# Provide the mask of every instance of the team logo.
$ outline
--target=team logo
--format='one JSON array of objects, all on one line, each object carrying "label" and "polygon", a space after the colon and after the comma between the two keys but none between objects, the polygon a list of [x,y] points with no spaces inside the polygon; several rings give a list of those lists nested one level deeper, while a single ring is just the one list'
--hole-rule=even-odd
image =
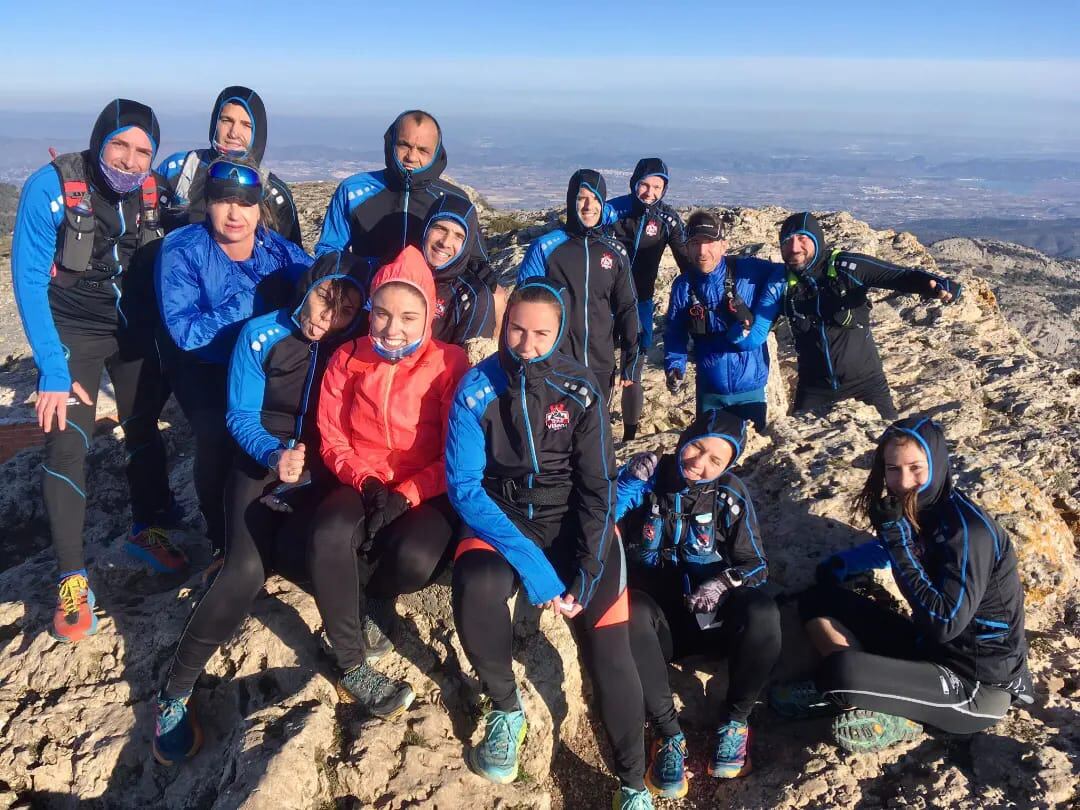
[{"label": "team logo", "polygon": [[446,302],[444,298],[437,298],[435,302],[435,314],[436,318],[443,318],[446,313]]},{"label": "team logo", "polygon": [[613,254],[606,252],[602,255],[600,262],[601,267],[606,270],[610,270],[614,267],[615,259]]},{"label": "team logo", "polygon": [[645,231],[646,235],[652,237],[656,236],[659,232],[659,226],[657,222],[650,220],[645,227]]},{"label": "team logo", "polygon": [[570,425],[570,416],[565,404],[561,403],[555,403],[550,406],[545,416],[545,422],[548,429],[554,431],[562,430]]}]

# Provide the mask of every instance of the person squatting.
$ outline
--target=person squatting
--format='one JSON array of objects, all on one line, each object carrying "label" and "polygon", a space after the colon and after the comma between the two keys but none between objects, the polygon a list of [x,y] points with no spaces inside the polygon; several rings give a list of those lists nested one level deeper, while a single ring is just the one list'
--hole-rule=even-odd
[{"label": "person squatting", "polygon": [[[915,737],[926,726],[963,735],[986,729],[1033,695],[1024,630],[1024,596],[1009,533],[952,482],[945,429],[931,419],[897,414],[870,327],[870,288],[882,288],[951,302],[962,290],[953,280],[830,246],[812,213],[794,213],[778,227],[782,264],[729,254],[724,222],[706,210],[683,220],[664,200],[672,176],[659,157],[639,160],[626,195],[610,199],[601,173],[581,168],[568,179],[566,224],[536,238],[525,255],[508,298],[496,282],[475,207],[462,190],[441,178],[448,160],[441,127],[431,113],[409,109],[391,122],[384,136],[385,168],[345,178],[331,199],[313,256],[305,252],[290,189],[263,165],[269,118],[256,91],[232,85],[212,105],[208,146],[168,156],[153,170],[161,130],[151,108],[126,98],[109,101],[92,127],[87,151],[60,155],[28,177],[19,202],[12,256],[14,293],[39,375],[36,414],[46,440],[41,487],[58,568],[51,635],[72,646],[97,631],[99,610],[83,554],[87,458],[102,370],[111,376],[127,449],[132,521],[124,549],[158,574],[187,572],[191,562],[169,535],[186,517],[171,493],[158,415],[173,393],[195,435],[193,478],[210,552],[201,593],[160,683],[152,748],[160,763],[176,764],[198,753],[203,737],[191,696],[209,659],[241,626],[268,575],[310,583],[337,671],[338,698],[388,722],[408,712],[415,691],[375,666],[395,649],[398,599],[449,573],[454,621],[466,656],[490,701],[482,740],[464,755],[470,770],[495,783],[513,782],[529,724],[512,667],[510,599],[515,593],[572,624],[619,782],[611,806],[641,810],[688,792],[687,751],[666,664],[690,655],[726,660],[729,679],[705,758],[711,778],[737,778],[751,772],[751,717],[781,653],[780,617],[752,492],[736,473],[748,423],[766,430],[767,336],[779,318],[789,322],[799,365],[793,411],[825,411],[844,398],[870,402],[887,422],[855,504],[875,538],[819,562],[814,587],[798,596],[799,613],[820,660],[812,680],[772,685],[767,701],[784,717],[830,716],[835,744],[854,752],[875,751]],[[696,416],[670,453],[638,453],[618,467],[609,413],[619,392],[625,441],[636,436],[643,406],[642,368],[660,362],[670,391],[681,391],[689,362],[697,364]],[[843,586],[872,568],[888,568],[911,611],[904,616]],[[663,353],[653,355],[657,275],[665,248],[679,265],[663,321]],[[471,368],[463,346],[495,338],[495,351]]]}]

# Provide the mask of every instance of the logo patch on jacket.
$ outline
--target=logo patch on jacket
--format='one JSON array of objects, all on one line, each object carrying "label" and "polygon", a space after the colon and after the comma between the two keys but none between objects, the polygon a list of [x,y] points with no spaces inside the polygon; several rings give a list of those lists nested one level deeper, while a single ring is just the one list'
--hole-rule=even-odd
[{"label": "logo patch on jacket", "polygon": [[646,224],[645,231],[646,235],[652,237],[656,236],[659,231],[659,224],[655,221],[651,220]]},{"label": "logo patch on jacket", "polygon": [[556,431],[561,430],[569,426],[570,422],[570,415],[564,403],[553,403],[549,408],[545,416],[545,422],[546,426],[549,430]]},{"label": "logo patch on jacket", "polygon": [[606,252],[601,255],[600,263],[601,267],[606,270],[611,270],[614,266],[615,262],[615,258],[613,254]]},{"label": "logo patch on jacket", "polygon": [[443,318],[446,313],[446,302],[444,298],[438,297],[436,299],[434,309],[436,318]]}]

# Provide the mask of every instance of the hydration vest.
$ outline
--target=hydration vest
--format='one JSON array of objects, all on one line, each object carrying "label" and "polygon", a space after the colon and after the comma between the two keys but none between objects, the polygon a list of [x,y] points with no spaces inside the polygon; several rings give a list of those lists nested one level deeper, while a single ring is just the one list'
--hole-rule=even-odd
[{"label": "hydration vest", "polygon": [[[698,337],[726,333],[725,311],[724,306],[710,307],[701,301],[690,284],[688,288],[688,334]],[[725,261],[724,302],[732,300],[735,292],[735,276],[737,261],[735,256],[726,256]],[[719,328],[714,328],[709,316],[709,312],[716,312],[723,325]]]},{"label": "hydration vest", "polygon": [[[868,323],[868,314],[872,304],[866,295],[864,286],[848,276],[841,278],[836,267],[837,258],[843,251],[839,249],[832,249],[827,262],[823,284],[819,286],[815,281],[800,276],[789,270],[787,274],[784,301],[784,312],[792,321],[801,320],[809,323],[812,328],[817,328],[826,320],[830,321],[836,326],[849,329],[863,329]],[[848,306],[841,306],[830,318],[825,319],[817,315],[801,313],[796,310],[792,300],[794,291],[802,281],[807,282],[815,297],[820,297],[822,285],[839,301]],[[851,298],[853,292],[857,293],[855,299]]]}]

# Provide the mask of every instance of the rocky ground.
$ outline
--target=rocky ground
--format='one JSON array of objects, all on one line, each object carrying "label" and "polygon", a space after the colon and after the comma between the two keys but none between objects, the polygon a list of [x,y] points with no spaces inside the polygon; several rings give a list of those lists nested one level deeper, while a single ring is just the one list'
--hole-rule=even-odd
[{"label": "rocky ground", "polygon": [[[512,786],[494,787],[465,771],[462,748],[475,738],[483,705],[453,631],[445,583],[402,601],[397,653],[379,666],[414,683],[419,699],[402,723],[370,723],[335,704],[330,666],[317,641],[318,613],[303,588],[271,578],[240,633],[213,658],[192,702],[207,729],[207,746],[191,763],[169,770],[152,763],[153,694],[163,679],[173,645],[200,591],[197,573],[170,582],[148,576],[128,562],[113,540],[127,524],[121,447],[113,431],[95,437],[91,454],[88,553],[102,618],[98,635],[70,650],[45,633],[52,605],[53,563],[46,546],[36,479],[41,450],[27,449],[2,465],[0,504],[9,566],[0,577],[0,806],[60,807],[276,808],[373,807],[578,808],[607,806],[614,782],[604,764],[572,638],[563,624],[516,604],[516,659],[530,724],[523,776]],[[885,294],[874,309],[874,328],[901,411],[931,413],[947,427],[959,481],[1007,527],[1018,547],[1027,594],[1029,638],[1040,700],[969,740],[934,734],[880,755],[850,757],[826,742],[827,722],[784,723],[763,706],[754,716],[753,774],[721,785],[705,776],[703,759],[711,726],[708,706],[725,687],[724,668],[698,660],[671,669],[697,770],[688,798],[663,807],[812,808],[1043,808],[1076,806],[1080,725],[1080,644],[1075,537],[1080,528],[1080,380],[1074,342],[1064,348],[1031,325],[1029,301],[1001,275],[1025,262],[1025,277],[1041,296],[1057,283],[1038,276],[1039,255],[1015,246],[972,242],[928,250],[909,235],[874,230],[842,213],[822,217],[833,242],[911,266],[938,267],[966,283],[966,298],[953,308]],[[785,650],[776,678],[796,676],[812,667],[789,597],[809,583],[815,559],[864,536],[848,510],[883,424],[869,406],[842,405],[827,419],[786,416],[783,405],[793,363],[782,329],[770,392],[772,427],[768,435],[753,437],[740,469],[755,498],[771,569],[771,587],[784,606]],[[667,394],[655,349],[646,376],[646,414],[640,439],[619,448],[620,458],[642,448],[669,447],[692,416],[692,397]],[[482,211],[497,266],[509,270],[558,213]],[[775,257],[774,239],[782,210],[725,209],[735,250]],[[0,371],[0,417],[25,415],[31,389],[19,384],[28,352],[16,333],[0,332],[0,358],[14,355]],[[190,481],[190,437],[177,411],[168,409],[162,422],[175,463],[171,480],[194,526],[197,512]],[[296,194],[309,246],[314,243],[330,185],[302,183]],[[195,528],[183,540],[198,563],[204,553]],[[9,298],[3,299],[5,329],[15,321]],[[675,271],[666,265],[661,299]],[[889,599],[890,582],[874,585]]]}]

